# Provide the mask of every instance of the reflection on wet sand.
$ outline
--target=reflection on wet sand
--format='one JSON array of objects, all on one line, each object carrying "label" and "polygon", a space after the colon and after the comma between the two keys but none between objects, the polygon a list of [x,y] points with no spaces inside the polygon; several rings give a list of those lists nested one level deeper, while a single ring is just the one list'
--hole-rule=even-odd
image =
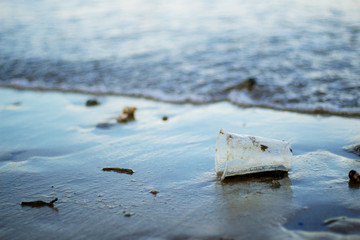
[{"label": "reflection on wet sand", "polygon": [[236,236],[230,236],[232,237],[255,238],[269,236],[269,233],[275,234],[274,228],[278,227],[285,221],[285,217],[290,211],[290,207],[293,196],[293,193],[291,188],[292,184],[290,178],[285,174],[275,176],[235,177],[226,179],[222,182],[218,181],[215,185],[218,206],[222,215],[219,219],[223,219],[221,223],[223,228],[228,229],[224,232],[235,233],[236,231]]},{"label": "reflection on wet sand", "polygon": [[354,189],[359,189],[360,187],[360,183],[351,181],[349,181],[348,184],[349,188]]}]

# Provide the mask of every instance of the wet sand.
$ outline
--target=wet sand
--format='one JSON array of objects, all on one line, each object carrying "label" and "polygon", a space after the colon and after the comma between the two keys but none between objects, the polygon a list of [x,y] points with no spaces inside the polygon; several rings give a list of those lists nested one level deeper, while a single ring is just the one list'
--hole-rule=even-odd
[{"label": "wet sand", "polygon": [[[0,239],[218,239],[222,238],[243,239],[319,239],[360,239],[360,186],[349,184],[348,173],[352,168],[360,172],[360,156],[345,150],[347,146],[360,143],[360,119],[335,116],[322,116],[255,108],[240,108],[225,102],[202,105],[181,104],[177,105],[136,98],[116,96],[97,96],[100,105],[86,107],[86,101],[94,97],[86,94],[51,92],[23,91],[1,88],[0,97]],[[216,137],[221,128],[233,132],[291,141],[294,154],[292,168],[286,177],[234,178],[221,183],[214,171],[214,156]],[[124,124],[115,122],[125,106],[136,106],[135,120]],[[35,208],[21,205],[22,202],[40,201],[49,202],[58,197],[53,207]],[[134,170],[133,175],[114,171],[103,171],[103,168],[121,168]]]}]

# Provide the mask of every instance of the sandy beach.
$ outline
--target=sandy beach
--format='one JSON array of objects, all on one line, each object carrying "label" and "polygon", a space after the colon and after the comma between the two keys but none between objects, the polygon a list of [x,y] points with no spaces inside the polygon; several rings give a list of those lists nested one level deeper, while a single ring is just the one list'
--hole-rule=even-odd
[{"label": "sandy beach", "polygon": [[[337,1],[272,0],[266,1],[231,0],[115,1],[111,0],[95,1],[32,1],[0,0],[0,240],[47,239],[109,239],[204,239],[208,240],[257,239],[360,239],[360,183],[350,182],[349,176],[360,180],[360,165],[360,1],[349,0]],[[240,135],[245,135],[241,143],[244,148],[255,150],[257,154],[235,153],[215,144],[222,128],[223,147]],[[241,171],[248,173],[260,168],[284,171],[270,175],[235,176]],[[237,168],[235,163],[240,158],[247,164],[246,168]],[[225,161],[220,156],[236,156],[234,161]],[[254,167],[253,161],[272,162]]]},{"label": "sandy beach", "polygon": [[[360,239],[360,187],[349,184],[348,173],[352,168],[360,172],[360,157],[344,148],[360,143],[359,118],[351,118],[305,114],[256,108],[241,108],[226,102],[199,105],[183,104],[171,104],[144,99],[119,96],[96,96],[100,104],[87,108],[84,103],[95,96],[86,94],[19,90],[1,88],[0,97],[0,239],[246,239]],[[240,179],[222,182],[216,176],[214,168],[214,156],[216,137],[221,128],[233,132],[291,141],[294,155],[291,169],[286,177],[274,179],[280,184],[274,185],[271,177]],[[116,118],[125,106],[133,106],[137,108],[135,120],[124,124],[117,123]],[[21,202],[42,200],[47,203],[58,197],[53,207],[36,208],[21,206]],[[107,167],[128,168],[134,171],[133,175],[101,170]]]}]

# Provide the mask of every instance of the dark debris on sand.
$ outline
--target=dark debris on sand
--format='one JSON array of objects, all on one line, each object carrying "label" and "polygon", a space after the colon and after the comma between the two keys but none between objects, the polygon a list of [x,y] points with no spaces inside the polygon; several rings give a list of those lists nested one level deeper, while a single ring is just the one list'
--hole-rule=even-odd
[{"label": "dark debris on sand", "polygon": [[54,207],[54,203],[59,199],[57,198],[49,202],[39,201],[23,202],[22,201],[21,206],[27,206],[35,208],[45,207],[45,206],[53,208]]},{"label": "dark debris on sand", "polygon": [[352,170],[350,171],[348,176],[349,176],[350,181],[358,183],[360,183],[360,177],[359,173],[354,170]]},{"label": "dark debris on sand", "polygon": [[360,177],[359,173],[354,170],[351,170],[348,175],[349,176],[349,180],[348,184],[350,188],[357,189],[359,189],[360,187]]},{"label": "dark debris on sand", "polygon": [[135,172],[131,169],[121,168],[104,168],[101,170],[106,171],[113,171],[119,173],[123,173],[131,175]]},{"label": "dark debris on sand", "polygon": [[90,107],[91,106],[96,106],[100,104],[98,100],[94,99],[90,99],[86,101],[86,106]]}]

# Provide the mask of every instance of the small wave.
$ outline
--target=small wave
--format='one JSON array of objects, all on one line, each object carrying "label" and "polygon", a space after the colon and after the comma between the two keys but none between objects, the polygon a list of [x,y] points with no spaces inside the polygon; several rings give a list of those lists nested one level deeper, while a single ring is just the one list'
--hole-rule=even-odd
[{"label": "small wave", "polygon": [[215,97],[203,95],[189,94],[175,95],[177,94],[167,94],[160,90],[132,89],[122,91],[110,90],[104,87],[98,86],[90,86],[70,87],[64,84],[62,85],[55,86],[51,84],[46,84],[38,82],[30,82],[25,79],[14,79],[9,83],[0,82],[0,87],[5,87],[23,90],[53,91],[70,92],[98,95],[113,95],[135,97],[144,98],[159,101],[177,104],[182,104],[186,103],[195,104],[205,104],[223,101],[227,101],[240,107],[256,107],[287,111],[303,113],[326,115],[336,115],[350,117],[360,117],[360,108],[353,108],[345,107],[341,108],[328,103],[289,103],[279,104],[271,102],[269,99],[261,100],[252,99],[251,95],[247,91],[237,92],[231,92],[221,97]]},{"label": "small wave", "polygon": [[289,103],[279,104],[264,100],[254,100],[249,97],[247,93],[242,93],[238,94],[229,94],[229,101],[237,105],[244,107],[258,107],[274,109],[288,111],[304,113],[316,114],[329,115],[338,115],[345,116],[356,117],[360,116],[360,108],[353,108],[345,107],[341,108],[331,104],[327,103]]},{"label": "small wave", "polygon": [[[79,14],[76,6],[42,2],[38,4],[5,0],[3,6],[5,15],[0,20],[0,86],[45,90],[71,91],[95,94],[113,94],[149,98],[165,102],[198,104],[225,101],[244,107],[260,107],[308,113],[353,116],[360,116],[360,63],[359,59],[360,41],[358,15],[360,7],[348,0],[340,6],[326,1],[314,1],[309,5],[303,1],[295,1],[290,8],[285,0],[269,3],[265,1],[261,4],[250,1],[211,2],[203,0],[194,5],[187,1],[179,1],[176,8],[165,1],[158,5],[141,0],[133,7],[124,2],[103,4],[112,7],[98,9],[98,5],[90,5],[86,14]],[[255,86],[250,82],[251,77],[256,78]],[[334,7],[338,9],[337,15],[333,11]],[[244,78],[249,81],[244,85]]]}]

